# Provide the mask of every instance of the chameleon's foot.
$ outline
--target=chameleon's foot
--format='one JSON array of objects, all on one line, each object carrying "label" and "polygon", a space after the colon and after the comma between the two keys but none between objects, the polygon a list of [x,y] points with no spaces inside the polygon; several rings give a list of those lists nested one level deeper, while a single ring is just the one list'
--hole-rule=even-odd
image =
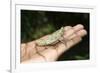
[{"label": "chameleon's foot", "polygon": [[36,49],[36,53],[44,58],[45,61],[47,61],[46,57],[44,56],[39,52],[37,46]]}]

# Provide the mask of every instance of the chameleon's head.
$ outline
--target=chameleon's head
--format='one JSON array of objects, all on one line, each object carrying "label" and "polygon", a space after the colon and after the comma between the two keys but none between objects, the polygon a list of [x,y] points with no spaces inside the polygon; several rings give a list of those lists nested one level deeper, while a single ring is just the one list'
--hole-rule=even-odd
[{"label": "chameleon's head", "polygon": [[61,27],[59,31],[60,33],[64,32],[64,27]]},{"label": "chameleon's head", "polygon": [[65,28],[63,27],[59,28],[62,30]]}]

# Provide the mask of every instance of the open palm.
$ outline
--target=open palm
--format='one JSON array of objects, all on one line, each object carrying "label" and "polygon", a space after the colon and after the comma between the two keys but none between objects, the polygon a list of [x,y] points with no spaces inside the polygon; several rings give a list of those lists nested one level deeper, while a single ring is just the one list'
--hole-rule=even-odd
[{"label": "open palm", "polygon": [[[36,45],[35,41],[37,40],[35,40],[27,43],[22,43],[21,46],[21,62],[24,63],[40,62],[41,62],[56,61],[61,54],[62,54],[73,46],[81,41],[83,36],[85,36],[87,33],[83,26],[84,25],[78,24],[77,25],[73,27],[69,26],[65,26],[64,28],[64,32],[65,31],[63,36],[65,39],[64,38],[63,42],[61,42],[59,42],[53,45],[44,46],[40,46]],[[41,38],[46,39],[48,35],[47,35]],[[66,44],[62,43],[64,42],[64,41],[68,42]]]}]

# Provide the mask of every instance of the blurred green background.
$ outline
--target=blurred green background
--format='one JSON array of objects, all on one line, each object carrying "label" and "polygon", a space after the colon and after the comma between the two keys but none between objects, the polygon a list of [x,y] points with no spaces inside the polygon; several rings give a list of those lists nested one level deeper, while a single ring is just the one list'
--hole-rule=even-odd
[{"label": "blurred green background", "polygon": [[88,33],[87,36],[84,37],[82,41],[83,42],[81,42],[73,47],[69,50],[63,54],[59,57],[58,61],[73,60],[85,60],[89,59],[89,13],[84,13],[68,12],[58,12],[54,11],[56,12],[50,11],[39,11],[25,10],[21,10],[21,43],[25,43],[39,38],[43,36],[51,33],[57,30],[63,26],[75,26],[77,24],[83,24]]}]

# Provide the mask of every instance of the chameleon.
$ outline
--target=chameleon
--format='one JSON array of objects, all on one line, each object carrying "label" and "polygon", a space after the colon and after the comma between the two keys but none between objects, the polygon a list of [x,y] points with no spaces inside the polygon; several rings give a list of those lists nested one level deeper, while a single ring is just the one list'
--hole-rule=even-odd
[{"label": "chameleon", "polygon": [[41,39],[36,40],[36,44],[40,46],[44,46],[54,44],[58,42],[58,39],[59,41],[62,36],[63,36],[64,32],[64,27],[61,27],[60,29],[49,35],[48,35],[46,39],[39,38]]},{"label": "chameleon", "polygon": [[[66,42],[64,39],[63,35],[64,33],[64,27],[61,27],[60,29],[47,36],[47,38],[45,39],[41,38],[35,41],[36,45],[39,46],[43,46],[52,45],[58,43],[60,41],[65,44],[65,47],[67,43]],[[44,57],[45,61],[46,60],[45,56],[44,56],[38,52],[38,48],[36,46],[35,49],[36,47],[36,52],[43,57]],[[63,39],[63,41],[60,40]],[[45,48],[46,48],[46,47],[45,46]],[[55,49],[56,49],[56,48],[55,47]]]}]

